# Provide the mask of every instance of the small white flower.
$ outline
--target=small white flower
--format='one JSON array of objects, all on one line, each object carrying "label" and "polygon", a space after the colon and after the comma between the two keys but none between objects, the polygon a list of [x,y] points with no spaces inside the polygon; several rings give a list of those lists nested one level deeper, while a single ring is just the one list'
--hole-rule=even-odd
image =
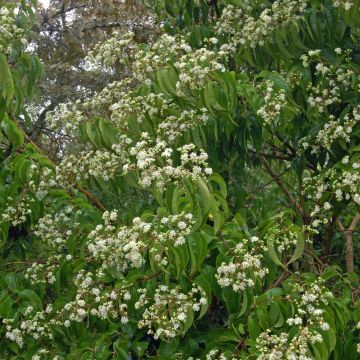
[{"label": "small white flower", "polygon": [[66,327],[70,327],[70,323],[71,324],[69,320],[65,320],[64,322],[64,326]]}]

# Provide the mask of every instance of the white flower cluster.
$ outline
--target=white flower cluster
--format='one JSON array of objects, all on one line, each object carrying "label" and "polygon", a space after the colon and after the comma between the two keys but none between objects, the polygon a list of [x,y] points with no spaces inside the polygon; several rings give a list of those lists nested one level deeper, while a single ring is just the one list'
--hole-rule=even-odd
[{"label": "white flower cluster", "polygon": [[[174,102],[172,98],[164,94],[128,89],[132,80],[125,80],[113,84],[83,103],[61,105],[48,116],[49,127],[60,129],[66,134],[74,135],[80,124],[85,123],[87,119],[99,116],[110,118],[112,123],[120,132],[127,134],[121,136],[118,143],[114,143],[111,150],[83,151],[75,155],[67,155],[56,169],[56,181],[60,186],[65,187],[93,176],[106,181],[121,173],[126,174],[130,171],[136,171],[139,178],[139,185],[145,188],[155,184],[161,189],[170,181],[180,181],[184,179],[194,179],[211,175],[212,169],[208,167],[207,160],[208,156],[203,150],[197,151],[193,144],[185,145],[175,151],[169,145],[186,131],[203,124],[208,120],[208,112],[205,108],[197,109],[184,109]],[[138,50],[134,67],[134,76],[142,81],[149,80],[155,70],[177,60],[176,65],[180,73],[178,89],[190,86],[192,89],[203,87],[206,79],[212,71],[221,71],[225,69],[218,61],[216,53],[204,48],[193,52],[183,36],[172,37],[165,34],[146,51]],[[134,139],[132,127],[136,122],[143,123],[145,119],[155,125],[155,137],[143,132],[139,139]],[[180,165],[177,161],[175,155],[180,155]],[[211,45],[216,40],[210,41]],[[177,42],[172,41],[176,38]]]},{"label": "white flower cluster", "polygon": [[145,263],[145,253],[148,245],[147,242],[148,234],[152,226],[150,223],[143,222],[138,218],[133,219],[133,225],[129,227],[125,226],[118,229],[112,224],[99,225],[89,234],[88,239],[89,240],[88,249],[90,253],[96,260],[100,260],[103,268],[115,267],[120,271],[124,271],[129,268],[139,268]]},{"label": "white flower cluster", "polygon": [[314,147],[313,152],[315,152],[320,146],[330,150],[331,145],[336,141],[342,140],[346,142],[346,143],[350,143],[351,136],[353,129],[360,121],[360,107],[353,108],[352,116],[347,113],[340,119],[335,120],[335,117],[332,115],[329,116],[330,121],[326,123],[322,129],[318,133],[316,137],[315,141],[311,141],[311,146]]},{"label": "white flower cluster", "polygon": [[117,99],[117,101],[110,106],[112,122],[120,129],[127,128],[128,117],[132,115],[136,115],[136,120],[139,124],[144,122],[146,116],[160,118],[164,116],[171,105],[171,99],[166,97],[166,95],[161,93],[156,94],[151,92],[145,95],[137,95],[136,92],[129,91]]},{"label": "white flower cluster", "polygon": [[129,60],[129,58],[136,47],[133,41],[134,33],[130,32],[123,34],[118,33],[114,32],[111,37],[107,40],[96,45],[93,50],[89,52],[87,57],[85,58],[86,66],[88,70],[106,70],[110,71],[117,64],[126,64]]},{"label": "white flower cluster", "polygon": [[74,211],[73,206],[67,206],[61,211],[53,215],[47,213],[44,217],[40,218],[34,229],[34,235],[42,242],[43,242],[48,250],[55,251],[57,254],[46,258],[46,261],[42,262],[35,262],[27,268],[25,276],[32,284],[43,283],[54,284],[56,280],[55,274],[62,262],[69,261],[73,258],[71,254],[66,254],[67,241],[74,235],[72,228],[77,226],[79,224],[73,221],[72,216],[81,214],[81,210]]},{"label": "white flower cluster", "polygon": [[56,182],[62,187],[66,188],[82,180],[86,180],[93,176],[97,177],[105,181],[107,181],[116,175],[121,173],[121,168],[124,163],[128,162],[129,151],[132,140],[125,135],[118,136],[118,142],[112,146],[112,151],[104,149],[98,150],[81,151],[77,155],[71,154],[66,155],[61,162],[56,168]]},{"label": "white flower cluster", "polygon": [[194,223],[192,214],[188,213],[182,213],[175,215],[171,215],[164,217],[154,217],[153,223],[143,221],[139,218],[134,218],[132,226],[123,226],[119,228],[115,227],[114,222],[117,217],[117,211],[110,212],[105,212],[103,216],[104,221],[104,225],[98,225],[88,236],[89,241],[88,250],[94,258],[101,261],[103,268],[114,267],[120,271],[124,271],[130,268],[140,268],[145,262],[146,254],[148,250],[152,251],[153,245],[156,249],[157,257],[166,266],[166,259],[161,256],[159,245],[162,245],[162,249],[166,250],[169,245],[178,246],[184,244],[186,240],[186,236],[190,234],[192,226]]},{"label": "white flower cluster", "polygon": [[71,326],[71,321],[82,322],[86,317],[90,315],[98,317],[101,319],[115,319],[119,318],[123,325],[129,321],[127,310],[129,306],[125,303],[131,300],[131,295],[126,286],[118,288],[105,288],[103,284],[97,284],[98,281],[94,279],[94,275],[92,273],[81,270],[78,274],[75,280],[75,284],[77,288],[77,292],[75,300],[64,305],[64,306],[56,315],[55,323],[67,327]]},{"label": "white flower cluster", "polygon": [[233,51],[240,47],[247,46],[254,48],[258,46],[263,46],[266,42],[270,40],[270,36],[279,28],[287,24],[295,21],[301,18],[308,1],[304,0],[297,1],[291,0],[277,0],[272,4],[271,8],[266,8],[256,19],[251,13],[251,11],[245,9],[243,10],[236,8],[232,5],[228,5],[224,10],[220,19],[219,19],[216,32],[219,36],[229,34],[229,44],[224,45],[219,49],[226,51]]},{"label": "white flower cluster", "polygon": [[164,141],[151,139],[148,133],[142,133],[140,140],[133,145],[130,138],[125,135],[120,136],[117,144],[112,145],[112,151],[107,150],[85,151],[81,152],[76,155],[71,154],[66,156],[56,168],[56,182],[61,186],[65,188],[91,176],[97,177],[106,181],[121,173],[126,174],[130,171],[137,171],[139,176],[139,185],[145,188],[149,187],[155,182],[159,188],[162,188],[171,181],[176,182],[185,179],[196,179],[199,177],[205,177],[212,174],[212,170],[207,164],[208,155],[203,151],[197,151],[195,145],[191,144],[187,144],[177,149],[180,156],[180,164],[176,165],[173,154],[173,149]]},{"label": "white flower cluster", "polygon": [[140,81],[151,85],[151,79],[153,74],[157,69],[165,67],[173,62],[173,60],[178,59],[182,55],[193,51],[190,45],[186,41],[185,37],[181,35],[173,36],[164,33],[148,50],[139,50],[135,55],[135,60],[133,67],[134,77]]},{"label": "white flower cluster", "polygon": [[[6,202],[3,206],[2,214],[0,216],[1,221],[8,222],[13,226],[17,226],[27,221],[32,212],[32,203],[36,203],[36,199],[42,200],[50,188],[56,185],[53,171],[48,167],[44,166],[40,166],[37,163],[33,162],[30,166],[29,170],[27,174],[29,179],[27,184],[22,186],[22,190],[17,193],[17,196],[9,196],[6,198]],[[15,180],[11,179],[10,183]]]},{"label": "white flower cluster", "polygon": [[56,168],[56,182],[62,187],[66,188],[73,185],[79,181],[89,179],[89,177],[94,176],[106,181],[114,177],[119,170],[121,165],[120,157],[116,153],[105,150],[97,150],[93,151],[82,151],[75,155],[71,154],[67,155]]},{"label": "white flower cluster", "polygon": [[212,72],[225,71],[225,67],[219,62],[221,58],[218,52],[211,51],[204,48],[201,48],[187,53],[180,57],[174,65],[179,71],[179,80],[176,84],[176,92],[178,96],[184,96],[188,94],[188,89],[193,90],[199,90],[203,88],[210,75]]},{"label": "white flower cluster", "polygon": [[79,124],[86,120],[86,118],[82,112],[78,108],[78,102],[74,104],[70,103],[62,103],[56,106],[54,110],[50,111],[46,115],[46,121],[49,128],[53,130],[57,130],[61,129],[67,134],[71,134],[75,132],[78,128]]},{"label": "white flower cluster", "polygon": [[115,81],[107,85],[99,92],[94,94],[91,98],[86,100],[83,102],[76,102],[81,110],[88,115],[88,114],[99,115],[105,115],[111,113],[111,105],[118,101],[124,97],[128,96],[129,91],[131,93],[131,89],[134,85],[134,80],[131,78],[126,78],[119,81]]},{"label": "white flower cluster", "polygon": [[292,90],[299,86],[301,82],[303,73],[297,69],[293,69],[291,70],[280,70],[280,72],[281,76],[285,79],[287,86]]},{"label": "white flower cluster", "polygon": [[[242,19],[244,12],[242,8],[238,6],[228,4],[222,11],[221,16],[215,27],[217,35],[222,35],[224,34],[233,37],[237,35],[239,20]],[[247,9],[249,10],[245,13],[249,13],[251,9]]]},{"label": "white flower cluster", "polygon": [[299,237],[299,233],[293,230],[290,225],[284,226],[275,225],[268,230],[264,239],[266,243],[270,237],[274,244],[277,248],[277,250],[280,254],[296,246]]},{"label": "white flower cluster", "polygon": [[270,329],[260,334],[256,341],[256,347],[258,351],[258,360],[266,360],[270,359],[277,360],[281,360],[285,359],[292,360],[311,360],[313,357],[309,350],[309,344],[323,341],[322,334],[316,330],[320,328],[323,332],[330,329],[329,324],[325,321],[323,316],[324,312],[323,307],[327,305],[329,301],[334,295],[323,286],[323,280],[320,279],[309,286],[295,284],[292,291],[291,295],[288,295],[288,300],[295,306],[296,310],[292,318],[287,319],[288,325],[293,328],[297,328],[295,335],[290,335],[291,331],[282,332],[278,335],[272,334]]},{"label": "white flower cluster", "polygon": [[206,123],[208,119],[208,111],[206,108],[186,110],[184,109],[178,109],[174,106],[172,106],[171,111],[172,115],[166,116],[164,120],[159,123],[157,131],[160,137],[168,139],[169,141],[173,141],[177,138],[184,132],[189,129],[195,128],[195,127]]},{"label": "white flower cluster", "polygon": [[9,54],[13,51],[14,45],[19,44],[23,46],[27,46],[27,41],[24,30],[16,25],[16,19],[16,8],[14,5],[10,4],[5,5],[3,2],[0,6],[0,53]]},{"label": "white flower cluster", "polygon": [[133,79],[127,78],[120,81],[116,81],[109,84],[103,89],[99,93],[95,93],[92,97],[82,102],[79,100],[74,103],[63,103],[56,106],[54,110],[47,112],[46,117],[47,126],[54,131],[60,131],[69,136],[73,136],[76,132],[80,124],[84,124],[91,116],[111,116],[112,113],[111,106],[122,98],[128,98]]},{"label": "white flower cluster", "polygon": [[121,323],[126,324],[129,320],[127,309],[128,309],[127,303],[132,299],[127,284],[118,288],[106,288],[104,284],[99,283],[99,277],[94,278],[94,274],[81,270],[77,275],[74,283],[77,289],[76,295],[74,300],[65,304],[61,309],[54,311],[52,304],[48,304],[45,310],[35,312],[31,305],[27,308],[23,318],[14,326],[15,319],[4,319],[3,321],[6,326],[6,338],[17,343],[21,347],[23,346],[25,337],[30,335],[33,339],[38,340],[46,338],[52,341],[53,337],[53,332],[52,328],[54,325],[67,327],[71,326],[71,322],[82,322],[87,316],[95,316],[101,319],[120,319]]},{"label": "white flower cluster", "polygon": [[39,166],[39,164],[34,164],[31,166],[33,170],[35,170],[38,175],[39,181],[37,185],[33,180],[29,180],[29,185],[32,189],[38,199],[41,200],[45,197],[49,190],[58,186],[55,180],[55,172],[52,168],[45,166]]},{"label": "white flower cluster", "polygon": [[342,7],[346,10],[350,10],[353,6],[353,1],[351,0],[333,0],[333,3],[335,7]]},{"label": "white flower cluster", "polygon": [[1,215],[1,220],[5,222],[9,222],[13,226],[17,226],[27,221],[28,217],[32,212],[30,206],[30,202],[34,202],[36,200],[33,198],[28,196],[26,192],[24,192],[19,194],[18,198],[14,198],[10,196],[7,197],[7,201]]},{"label": "white flower cluster", "polygon": [[22,347],[24,343],[24,339],[26,336],[30,336],[37,340],[44,337],[50,340],[54,339],[50,327],[50,323],[47,321],[48,315],[52,310],[52,306],[50,304],[45,310],[35,312],[33,308],[30,305],[26,310],[25,316],[30,318],[28,319],[23,319],[15,326],[11,325],[16,321],[13,319],[3,319],[3,322],[6,327],[5,337],[12,341],[16,342],[19,347]]},{"label": "white flower cluster", "polygon": [[254,286],[256,278],[263,278],[268,273],[268,269],[262,264],[263,255],[260,253],[267,250],[264,241],[253,235],[250,240],[244,239],[233,248],[232,260],[228,263],[223,262],[217,269],[217,273],[215,276],[219,285],[222,287],[232,286],[233,291],[238,292]]},{"label": "white flower cluster", "polygon": [[306,54],[301,55],[300,60],[301,58],[304,67],[308,67],[310,62],[317,61],[319,61],[320,60],[321,50],[317,49],[318,50],[311,50]]},{"label": "white flower cluster", "polygon": [[[184,333],[187,329],[186,323],[188,319],[193,319],[193,312],[200,310],[201,305],[205,305],[207,301],[206,297],[202,294],[202,290],[195,286],[187,293],[180,292],[178,288],[171,289],[165,285],[160,285],[156,290],[154,296],[154,302],[143,311],[142,318],[138,323],[139,329],[148,328],[148,334],[153,335],[155,339],[162,338],[172,338]],[[146,301],[143,301],[141,305],[145,305]]]},{"label": "white flower cluster", "polygon": [[69,238],[73,233],[72,229],[71,216],[73,212],[73,206],[68,206],[62,211],[53,215],[47,214],[39,220],[37,225],[35,226],[34,233],[40,240],[53,248],[57,249],[58,251],[62,250]]},{"label": "white flower cluster", "polygon": [[309,199],[314,199],[317,204],[312,211],[311,216],[313,218],[312,225],[315,229],[322,223],[327,224],[329,216],[324,215],[333,207],[332,203],[341,202],[348,202],[353,201],[355,204],[360,205],[360,161],[352,161],[349,156],[345,156],[342,161],[342,163],[337,166],[324,171],[316,176],[304,178],[305,191]]},{"label": "white flower cluster", "polygon": [[143,123],[145,119],[150,118],[157,124],[157,134],[162,138],[172,141],[181,135],[184,131],[206,123],[208,119],[208,112],[206,108],[196,109],[185,109],[172,102],[171,98],[161,93],[138,94],[138,92],[130,89],[131,82],[129,78],[121,81],[112,83],[90,99],[84,102],[77,102],[74,104],[61,104],[55,109],[47,114],[47,122],[49,127],[55,130],[61,130],[68,135],[74,135],[79,125],[85,123],[89,116],[102,116],[109,117],[112,123],[120,132],[131,133],[129,129],[129,119],[134,116],[136,120],[139,124]]},{"label": "white flower cluster", "polygon": [[[184,96],[187,89],[196,90],[203,88],[211,72],[218,71],[225,71],[225,67],[221,62],[224,54],[220,52],[215,52],[204,47],[199,49],[195,50],[187,43],[185,37],[181,35],[173,36],[164,33],[147,51],[139,50],[135,55],[136,60],[133,67],[133,71],[135,78],[151,86],[153,73],[158,69],[168,67],[173,61],[175,67],[179,73],[179,79],[176,84],[177,96]],[[207,41],[210,45],[215,43],[218,39],[212,38]]]},{"label": "white flower cluster", "polygon": [[45,263],[35,262],[28,267],[25,274],[25,279],[29,280],[31,284],[50,284],[50,285],[55,283],[56,279],[55,273],[59,268],[59,263],[62,255],[54,255],[56,256],[51,256],[47,258]]},{"label": "white flower cluster", "polygon": [[211,349],[206,355],[206,360],[235,360],[238,358],[233,356],[228,356],[224,354],[224,353],[219,350],[215,349]]},{"label": "white flower cluster", "polygon": [[128,158],[128,163],[123,166],[124,173],[130,170],[138,170],[140,177],[139,182],[140,186],[146,188],[155,183],[159,188],[163,188],[168,182],[177,182],[187,178],[196,179],[199,177],[205,177],[212,174],[212,169],[208,167],[207,159],[208,155],[203,151],[197,152],[195,144],[186,144],[176,150],[180,153],[180,165],[174,165],[173,148],[164,141],[158,140],[154,143],[151,139],[148,133],[143,133],[140,140],[129,151],[131,158]]},{"label": "white flower cluster", "polygon": [[342,67],[341,66],[327,65],[319,61],[315,66],[315,75],[318,80],[317,85],[309,85],[308,88],[309,93],[308,100],[309,105],[320,113],[324,113],[330,105],[341,102],[341,93],[351,88],[355,74],[348,66]]},{"label": "white flower cluster", "polygon": [[[40,360],[44,358],[48,353],[49,355],[49,350],[45,349],[39,349],[31,358],[31,360]],[[59,360],[61,359],[57,356],[56,356],[51,359],[53,360]]]},{"label": "white flower cluster", "polygon": [[129,91],[121,96],[120,96],[117,102],[113,103],[110,107],[111,115],[111,119],[114,125],[121,131],[128,131],[128,120],[130,116],[136,116],[136,121],[141,124],[146,118],[150,118],[156,123],[158,122],[156,133],[159,137],[169,141],[173,141],[185,131],[200,125],[205,124],[208,119],[208,111],[206,108],[196,109],[185,109],[174,103],[171,98],[161,93],[156,94],[151,92],[145,95],[138,95],[134,92]]},{"label": "white flower cluster", "polygon": [[274,86],[273,81],[267,80],[261,85],[259,90],[263,92],[265,89],[264,98],[264,105],[257,111],[257,115],[263,119],[266,124],[271,125],[276,125],[276,121],[277,121],[280,115],[281,111],[286,105],[287,101],[286,100],[285,91],[282,89],[275,90],[273,86]]},{"label": "white flower cluster", "polygon": [[190,235],[192,226],[194,225],[193,215],[190,213],[185,213],[183,212],[175,215],[171,215],[155,219],[157,222],[156,232],[153,233],[151,237],[156,241],[168,245],[174,245],[175,247],[186,243],[186,236]]}]

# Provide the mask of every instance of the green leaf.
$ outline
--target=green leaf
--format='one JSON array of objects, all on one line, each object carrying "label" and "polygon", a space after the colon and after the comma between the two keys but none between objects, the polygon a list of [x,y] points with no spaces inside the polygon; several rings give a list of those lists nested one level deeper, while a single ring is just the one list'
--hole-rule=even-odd
[{"label": "green leaf", "polygon": [[254,297],[252,292],[251,289],[247,288],[242,293],[242,305],[241,309],[239,313],[239,316],[243,315],[248,309],[252,306]]},{"label": "green leaf", "polygon": [[15,171],[17,177],[21,184],[25,184],[28,183],[30,176],[31,161],[27,159],[21,158],[20,160],[16,162]]},{"label": "green leaf", "polygon": [[274,245],[274,237],[269,235],[267,243],[268,253],[268,254],[273,262],[278,265],[282,267],[285,267],[283,263],[280,260],[276,252]]},{"label": "green leaf", "polygon": [[298,259],[303,255],[305,243],[305,238],[304,234],[302,230],[298,231],[298,237],[295,250],[291,258],[287,264],[288,265],[292,263]]},{"label": "green leaf", "polygon": [[200,196],[200,204],[204,214],[207,214],[210,208],[210,204],[211,196],[208,188],[204,182],[201,178],[197,178],[195,181],[196,187],[197,185],[198,192]]},{"label": "green leaf", "polygon": [[9,296],[4,292],[3,292],[1,297],[0,298],[0,317],[3,318],[8,318],[11,316],[12,308],[14,304],[14,303],[10,296]]},{"label": "green leaf", "polygon": [[101,148],[101,138],[100,133],[97,127],[94,123],[90,122],[87,122],[85,126],[85,130],[88,137],[91,143],[97,148]]},{"label": "green leaf", "polygon": [[272,300],[272,301],[270,304],[269,314],[270,316],[270,320],[272,324],[272,326],[277,327],[281,327],[284,323],[284,318],[281,311],[278,303],[276,300]]},{"label": "green leaf", "polygon": [[110,126],[110,124],[102,118],[98,118],[97,120],[97,124],[102,141],[102,143],[106,148],[111,149],[113,144],[116,143],[116,130]]},{"label": "green leaf", "polygon": [[21,299],[22,298],[27,299],[32,305],[34,308],[41,309],[42,307],[42,301],[40,297],[32,290],[28,289],[26,289],[18,292],[18,293]]},{"label": "green leaf", "polygon": [[218,186],[221,194],[224,199],[226,199],[227,195],[227,187],[225,182],[223,178],[218,174],[214,173],[208,179],[210,183],[213,182],[215,182]]},{"label": "green leaf", "polygon": [[187,237],[187,241],[189,249],[190,256],[191,262],[191,267],[190,274],[192,275],[201,268],[201,266],[203,262],[207,255],[207,239],[203,236],[200,234],[195,233]]},{"label": "green leaf", "polygon": [[16,123],[12,120],[5,116],[4,120],[1,123],[2,130],[3,130],[5,135],[8,140],[13,146],[15,148],[22,146],[24,142],[24,137],[23,133],[18,127]]},{"label": "green leaf", "polygon": [[222,111],[227,110],[219,103],[221,102],[219,89],[220,85],[217,82],[213,81],[208,81],[205,86],[204,91],[204,99],[205,105],[210,112],[214,114],[214,111]]},{"label": "green leaf", "polygon": [[164,69],[161,69],[156,72],[156,75],[157,81],[161,90],[166,94],[167,93],[172,95],[175,96],[177,95],[176,90],[176,84],[178,80],[178,76],[173,68],[168,68]]},{"label": "green leaf", "polygon": [[5,99],[6,103],[10,103],[8,102],[13,98],[14,92],[14,87],[13,78],[6,58],[5,55],[0,53],[0,95]]},{"label": "green leaf", "polygon": [[169,258],[171,265],[174,267],[175,271],[175,275],[178,280],[180,277],[183,273],[188,264],[189,258],[188,248],[187,248],[186,244],[185,244],[174,247],[170,247],[168,251]]},{"label": "green leaf", "polygon": [[253,318],[255,317],[254,316],[250,316],[248,319],[247,324],[250,339],[254,339],[254,340],[258,337],[261,332],[261,329],[257,320]]}]

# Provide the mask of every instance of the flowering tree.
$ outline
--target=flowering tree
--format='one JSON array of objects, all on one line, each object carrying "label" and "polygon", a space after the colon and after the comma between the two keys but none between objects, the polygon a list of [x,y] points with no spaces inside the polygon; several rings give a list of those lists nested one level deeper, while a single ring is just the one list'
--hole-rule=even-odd
[{"label": "flowering tree", "polygon": [[[148,42],[157,33],[151,11],[147,11],[145,7],[138,1],[130,0],[108,0],[97,1],[79,0],[75,1],[63,0],[38,1],[38,7],[36,11],[36,19],[29,35],[30,41],[29,46],[36,50],[36,54],[41,60],[44,73],[38,86],[40,95],[33,99],[27,107],[31,122],[23,125],[24,130],[28,133],[31,139],[42,145],[51,156],[56,157],[56,151],[61,152],[63,143],[60,134],[54,133],[45,126],[46,113],[60,103],[68,101],[75,101],[91,95],[97,90],[101,90],[110,81],[119,80],[129,75],[121,64],[112,68],[113,72],[93,72],[85,68],[84,59],[88,51],[94,47],[96,43],[109,37],[114,32],[126,33],[131,30],[134,32],[134,40],[139,43]],[[46,139],[41,135],[46,132]],[[46,140],[43,144],[41,140]]]},{"label": "flowering tree", "polygon": [[35,4],[26,0],[14,5],[0,1],[0,45],[1,185],[0,192],[1,278],[0,282],[1,358],[10,359],[298,359],[359,359],[360,345],[359,269],[357,224],[360,220],[359,76],[360,70],[359,36],[360,30],[360,1],[225,0],[221,1],[144,1],[158,14],[164,33],[152,44],[137,45],[131,33],[115,36],[93,48],[86,60],[90,70],[112,73],[114,66],[125,66],[130,77],[112,82],[89,99],[60,105],[47,116],[47,126],[67,140],[56,164],[25,133],[20,124],[28,117],[25,104],[30,100],[42,72],[37,58],[25,52],[27,31],[30,27]]}]

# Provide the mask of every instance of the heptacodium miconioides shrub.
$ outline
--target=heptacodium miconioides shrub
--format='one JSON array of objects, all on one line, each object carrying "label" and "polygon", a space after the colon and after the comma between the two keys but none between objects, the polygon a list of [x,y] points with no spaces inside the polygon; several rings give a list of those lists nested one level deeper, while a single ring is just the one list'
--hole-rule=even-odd
[{"label": "heptacodium miconioides shrub", "polygon": [[[84,62],[89,70],[111,74],[116,63],[128,68],[129,78],[109,83],[103,90],[90,97],[58,106],[47,115],[46,124],[64,143],[63,150],[54,162],[26,134],[27,110],[42,68],[34,55],[26,52],[26,37],[34,19],[35,2],[8,3],[0,0],[0,124],[1,128],[0,177],[0,321],[0,358],[7,359],[232,359],[360,359],[359,242],[357,227],[360,217],[360,81],[360,0],[335,1],[299,0],[145,1],[160,18],[162,32],[152,44],[135,45],[132,33],[118,34],[97,45]],[[267,183],[248,199],[240,189],[251,168]],[[271,205],[262,200],[270,182],[279,195]]]}]

